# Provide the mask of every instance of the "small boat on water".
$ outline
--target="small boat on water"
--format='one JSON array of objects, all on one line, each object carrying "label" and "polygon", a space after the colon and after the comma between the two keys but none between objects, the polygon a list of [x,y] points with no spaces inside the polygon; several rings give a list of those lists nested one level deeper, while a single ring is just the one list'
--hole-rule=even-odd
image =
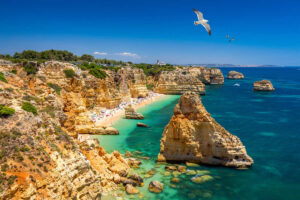
[{"label": "small boat on water", "polygon": [[241,85],[237,83],[235,84],[234,85],[234,86],[239,87]]}]

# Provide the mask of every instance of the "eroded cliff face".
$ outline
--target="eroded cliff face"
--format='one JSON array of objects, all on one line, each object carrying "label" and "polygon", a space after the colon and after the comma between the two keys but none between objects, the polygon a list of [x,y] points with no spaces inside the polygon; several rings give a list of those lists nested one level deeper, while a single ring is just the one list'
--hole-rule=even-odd
[{"label": "eroded cliff face", "polygon": [[155,77],[154,86],[155,86],[154,91],[159,93],[166,94],[182,94],[188,91],[195,92],[199,94],[205,94],[204,84],[224,84],[224,78],[222,72],[218,69],[211,68],[193,67],[184,67],[182,68],[177,68],[173,71],[164,71]]},{"label": "eroded cliff face", "polygon": [[205,90],[204,85],[201,81],[196,75],[192,73],[186,68],[177,68],[176,70],[172,71],[165,71],[161,72],[157,78],[155,85],[154,91],[158,93],[167,94],[183,94],[184,92],[191,91],[195,92],[199,94],[205,94]]},{"label": "eroded cliff face", "polygon": [[[14,109],[15,113],[11,116],[0,116],[0,163],[1,169],[0,178],[1,182],[0,189],[0,199],[100,199],[102,195],[109,191],[115,190],[118,186],[120,177],[126,177],[130,169],[129,161],[125,159],[116,151],[109,154],[101,147],[97,141],[91,140],[82,143],[72,137],[74,132],[67,130],[74,125],[65,126],[65,123],[71,123],[71,112],[75,115],[84,113],[86,108],[86,99],[81,96],[82,83],[79,79],[80,75],[74,66],[67,64],[63,64],[64,68],[60,69],[62,63],[51,62],[42,67],[36,76],[28,75],[22,70],[21,66],[13,65],[0,66],[0,70],[5,76],[7,83],[0,81],[0,104]],[[61,75],[63,69],[69,69],[70,67],[76,71],[76,77],[67,79]],[[30,102],[37,110],[37,115],[22,109],[23,102]],[[61,88],[60,95],[48,86],[49,82],[55,84]],[[17,74],[11,73],[12,68],[16,70]],[[74,116],[75,127],[77,126],[76,116]],[[72,108],[76,111],[67,110]]]},{"label": "eroded cliff face", "polygon": [[220,69],[214,68],[196,67],[193,67],[189,68],[189,71],[197,76],[204,84],[213,85],[224,84],[224,78],[223,74]]},{"label": "eroded cliff face", "polygon": [[[76,137],[78,133],[92,134],[96,132],[100,132],[104,127],[99,127],[92,122],[88,114],[88,111],[98,110],[101,108],[113,108],[119,105],[123,101],[129,101],[132,96],[132,98],[145,97],[149,95],[146,85],[146,78],[142,70],[129,67],[124,67],[118,70],[118,72],[106,70],[107,75],[105,79],[100,79],[93,76],[86,71],[84,71],[71,64],[53,61],[42,64],[37,75],[39,77],[47,83],[54,84],[61,88],[60,95],[64,103],[64,111],[68,116],[67,120],[63,124],[72,135]],[[71,69],[75,71],[75,76],[72,78],[66,78],[64,71]]]},{"label": "eroded cliff face", "polygon": [[215,121],[202,105],[199,94],[189,92],[182,95],[174,110],[174,114],[169,123],[165,128],[161,142],[161,148],[157,160],[163,162],[167,161],[188,162],[192,162],[213,165],[220,165],[237,168],[248,168],[253,164],[253,160],[248,156],[245,148],[239,138],[231,134]]}]

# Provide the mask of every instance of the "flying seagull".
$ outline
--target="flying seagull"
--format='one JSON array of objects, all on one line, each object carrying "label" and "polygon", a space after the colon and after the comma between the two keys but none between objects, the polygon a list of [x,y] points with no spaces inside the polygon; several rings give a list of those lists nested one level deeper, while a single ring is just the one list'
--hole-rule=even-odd
[{"label": "flying seagull", "polygon": [[203,18],[203,14],[199,11],[195,9],[192,10],[196,13],[198,20],[199,21],[194,21],[195,26],[196,25],[200,25],[199,24],[203,25],[210,36],[211,36],[211,30],[210,26],[207,22],[209,21]]},{"label": "flying seagull", "polygon": [[233,37],[228,41],[231,42],[236,39]]}]

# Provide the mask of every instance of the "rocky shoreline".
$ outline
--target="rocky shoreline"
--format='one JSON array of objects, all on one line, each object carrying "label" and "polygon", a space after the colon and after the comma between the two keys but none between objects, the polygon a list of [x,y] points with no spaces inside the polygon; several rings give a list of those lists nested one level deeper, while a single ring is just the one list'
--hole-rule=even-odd
[{"label": "rocky shoreline", "polygon": [[[119,131],[109,125],[112,121],[123,115],[131,119],[143,119],[134,109],[156,100],[164,94],[183,94],[192,90],[194,95],[205,94],[205,84],[224,84],[224,78],[222,72],[218,69],[198,67],[192,67],[188,68],[178,67],[173,71],[163,71],[157,75],[147,77],[142,70],[131,66],[121,67],[117,70],[104,70],[106,74],[105,78],[98,78],[72,64],[54,61],[49,61],[41,64],[37,69],[36,74],[29,74],[24,71],[24,65],[0,61],[0,71],[6,81],[0,81],[0,107],[9,114],[0,115],[0,141],[2,145],[0,155],[0,164],[3,169],[1,177],[4,181],[0,191],[0,199],[36,198],[41,199],[71,198],[84,199],[100,199],[103,194],[120,195],[115,192],[122,188],[128,193],[136,194],[142,184],[141,174],[134,174],[134,170],[139,168],[141,161],[129,155],[122,155],[118,152],[107,153],[98,141],[88,135],[118,135]],[[222,129],[218,125],[214,125],[234,144],[231,148],[219,147],[218,151],[225,150],[217,163],[219,155],[211,154],[215,156],[214,163],[235,167],[249,167],[252,163],[239,139]],[[149,191],[159,194],[163,189],[163,185],[154,180],[149,186]],[[156,170],[150,170],[144,178],[151,177]],[[194,182],[208,181],[209,177],[204,180],[195,177]],[[174,170],[184,174],[182,165]],[[165,161],[169,160],[165,151],[161,151]],[[207,160],[201,160],[201,164],[212,162],[211,157]],[[149,83],[153,85],[153,91],[146,88]],[[185,159],[190,162],[199,161],[195,159]],[[172,184],[176,184],[178,180],[172,178]],[[147,127],[141,121],[138,126]],[[131,104],[135,105],[131,108],[124,108]],[[235,155],[239,158],[233,156],[232,151],[236,151]],[[67,72],[71,72],[72,76],[67,76]],[[196,103],[195,111],[200,107]],[[138,157],[146,160],[150,158],[144,157]],[[186,114],[180,113],[181,118]],[[181,111],[177,109],[176,114]],[[198,113],[195,117],[202,113]]]}]

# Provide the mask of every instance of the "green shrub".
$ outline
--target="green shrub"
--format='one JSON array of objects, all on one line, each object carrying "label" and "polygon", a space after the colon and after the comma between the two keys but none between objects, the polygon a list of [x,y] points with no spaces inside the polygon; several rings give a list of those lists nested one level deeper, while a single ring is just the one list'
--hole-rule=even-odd
[{"label": "green shrub", "polygon": [[36,106],[34,106],[29,102],[23,102],[22,107],[22,109],[28,112],[30,112],[34,114],[35,115],[37,115],[37,109],[34,107]]},{"label": "green shrub", "polygon": [[1,166],[1,170],[2,172],[6,172],[8,168],[8,164],[5,163],[5,164]]},{"label": "green shrub", "polygon": [[23,69],[26,73],[27,71],[27,75],[34,74],[36,74],[38,70],[37,68],[37,64],[35,63],[30,62],[26,62],[23,67]]},{"label": "green shrub", "polygon": [[64,70],[64,71],[66,78],[73,78],[75,75],[75,71],[72,69],[67,69],[69,70]]},{"label": "green shrub", "polygon": [[1,71],[0,73],[0,81],[2,81],[6,83],[7,83],[7,81],[3,73]]},{"label": "green shrub", "polygon": [[12,108],[7,107],[2,105],[0,105],[0,117],[7,117],[13,115],[15,112],[16,111]]},{"label": "green shrub", "polygon": [[52,83],[47,83],[47,84],[50,88],[54,89],[57,94],[60,95],[61,88],[57,85]]},{"label": "green shrub", "polygon": [[11,72],[11,73],[16,74],[17,74],[17,70],[15,69],[14,68]]},{"label": "green shrub", "polygon": [[152,90],[154,86],[153,84],[146,84],[146,86],[148,90]]},{"label": "green shrub", "polygon": [[[79,68],[83,70],[89,70],[89,73],[97,78],[105,79],[105,78],[107,75],[105,71],[101,69],[108,69],[107,67],[103,67],[98,65],[94,63],[89,64],[86,62],[80,65],[78,65]],[[115,67],[117,68],[112,68],[110,69],[116,71],[120,68]]]},{"label": "green shrub", "polygon": [[92,68],[94,69],[90,69],[89,73],[97,78],[104,79],[105,79],[106,75],[106,72],[100,69],[98,69]]}]

